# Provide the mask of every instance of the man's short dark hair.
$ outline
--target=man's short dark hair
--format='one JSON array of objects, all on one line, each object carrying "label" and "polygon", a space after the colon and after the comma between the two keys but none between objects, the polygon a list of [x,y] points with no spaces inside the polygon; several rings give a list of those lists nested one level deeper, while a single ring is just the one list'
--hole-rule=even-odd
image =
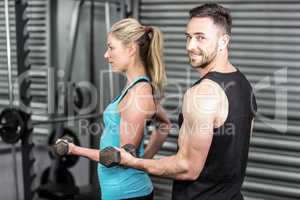
[{"label": "man's short dark hair", "polygon": [[214,22],[214,24],[222,26],[228,35],[231,35],[232,17],[231,19],[230,11],[222,6],[215,3],[207,3],[197,7],[196,7],[190,10],[189,13],[190,15],[190,19],[196,17],[207,17],[211,18]]}]

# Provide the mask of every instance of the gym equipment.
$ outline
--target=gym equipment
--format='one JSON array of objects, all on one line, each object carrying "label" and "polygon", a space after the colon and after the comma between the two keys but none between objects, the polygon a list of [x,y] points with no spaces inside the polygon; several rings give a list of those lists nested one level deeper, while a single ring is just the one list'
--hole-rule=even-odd
[{"label": "gym equipment", "polygon": [[41,198],[43,198],[57,200],[73,199],[74,195],[78,194],[79,190],[79,188],[75,185],[75,181],[73,176],[70,171],[66,168],[61,166],[56,167],[52,173],[53,167],[52,165],[51,167],[47,167],[42,174],[40,183],[41,185],[37,190],[37,192]]},{"label": "gym equipment", "polygon": [[[48,145],[54,147],[49,150],[49,155],[52,160],[50,167],[46,168],[41,177],[41,185],[37,190],[39,197],[47,199],[60,200],[69,199],[73,199],[75,195],[79,194],[79,188],[76,186],[75,181],[71,173],[68,168],[73,166],[78,162],[79,157],[70,155],[66,155],[68,151],[68,143],[65,141],[71,142],[77,145],[80,145],[78,137],[71,130],[64,128],[62,132],[63,137],[59,141],[58,143],[55,143],[55,138],[56,134],[54,130],[49,138]],[[63,156],[58,156],[57,153],[61,155]]]},{"label": "gym equipment", "polygon": [[65,167],[56,163],[55,163],[48,167],[46,168],[42,174],[40,183],[41,185],[37,190],[37,192],[41,198],[57,200],[73,199],[75,195],[79,193],[79,188],[76,186],[74,178],[70,171]]},{"label": "gym equipment", "polygon": [[68,136],[66,136],[62,137],[63,138],[57,140],[53,147],[54,149],[54,151],[57,155],[62,156],[66,156],[68,154],[69,150],[68,144],[71,143],[73,143],[73,139]]},{"label": "gym equipment", "polygon": [[100,113],[85,115],[79,115],[72,117],[67,117],[59,118],[51,120],[38,121],[32,122],[30,118],[30,115],[17,108],[5,108],[0,114],[0,136],[2,137],[3,141],[12,144],[18,142],[24,133],[24,131],[28,129],[28,127],[29,127],[40,124],[45,124],[66,122],[72,120],[76,120],[101,117]]},{"label": "gym equipment", "polygon": [[[22,166],[23,174],[24,200],[30,200],[34,199],[36,191],[33,184],[36,175],[34,172],[34,164],[35,160],[33,154],[34,143],[32,139],[32,126],[38,124],[61,123],[70,120],[86,119],[96,117],[102,117],[98,113],[85,116],[65,117],[51,120],[32,122],[30,119],[30,114],[26,114],[26,110],[22,111],[29,117],[25,117],[19,113],[23,112],[18,108],[16,108],[17,111],[10,112],[3,114],[4,121],[0,121],[0,132],[4,132],[1,136],[3,140],[12,144],[12,149],[15,153],[14,146],[15,143],[21,140]],[[31,68],[31,64],[30,66],[28,43],[29,35],[26,28],[28,23],[27,11],[28,9],[28,0],[15,0],[14,6],[16,39],[17,61],[17,66],[18,76],[27,73]],[[14,44],[9,37],[9,31],[11,30],[9,27],[9,17],[8,0],[5,0],[4,4],[5,6],[5,15],[6,23],[5,21],[6,28],[5,28],[7,35],[6,42],[7,40],[7,56],[9,88],[9,92],[10,100],[9,98],[10,109],[13,109],[13,91],[12,76],[10,43]],[[31,99],[32,99],[28,91],[31,83],[30,78],[26,76],[21,85],[19,82],[18,92],[19,102],[23,103],[24,107],[30,107]],[[13,152],[14,159],[14,168],[16,195],[18,200],[18,185],[15,154]],[[76,94],[77,90],[75,93],[75,100],[74,104],[77,108],[81,108],[82,96]],[[76,14],[79,16],[80,7],[85,0],[81,0],[76,2]],[[125,14],[125,3],[120,0],[116,1],[113,1],[118,3]],[[72,66],[72,57],[71,55],[67,61],[68,66]],[[110,9],[108,0],[104,0],[106,6],[106,10]],[[65,77],[70,77],[70,72],[67,68]],[[56,131],[58,137],[60,137],[61,131]],[[106,16],[107,20],[110,16]],[[74,42],[72,42],[72,46],[74,46]],[[6,120],[11,118],[14,120]],[[76,30],[71,33],[76,33]],[[61,127],[57,128],[60,130]]]},{"label": "gym equipment", "polygon": [[[56,171],[55,175],[56,181],[62,184],[75,184],[75,181],[73,175],[65,168],[61,167]],[[50,167],[47,167],[43,172],[41,176],[41,177],[40,181],[41,185],[45,185],[45,184],[49,183],[50,169]]]},{"label": "gym equipment", "polygon": [[67,168],[69,168],[75,165],[79,159],[79,157],[77,156],[71,155],[67,155],[68,150],[68,146],[66,142],[63,141],[66,140],[69,142],[71,142],[78,146],[80,146],[80,142],[78,138],[74,132],[69,129],[65,128],[63,130],[63,136],[61,139],[61,143],[57,144],[55,144],[55,140],[56,141],[54,137],[55,136],[55,132],[53,131],[49,138],[48,144],[52,147],[49,153],[51,159],[59,159],[59,163],[63,166]]},{"label": "gym equipment", "polygon": [[20,139],[27,127],[25,123],[25,119],[29,117],[26,113],[23,112],[13,108],[5,108],[0,114],[0,134],[4,142],[12,144],[17,142]]},{"label": "gym equipment", "polygon": [[[119,165],[119,164],[121,160],[120,152],[115,148],[111,146],[105,148],[100,151],[100,160],[99,162],[103,165],[109,168],[114,166]],[[125,144],[125,145],[121,147],[131,154],[136,157],[136,149],[134,145],[130,144]]]},{"label": "gym equipment", "polygon": [[[25,28],[27,21],[26,9],[27,5],[27,1],[15,0],[15,26],[16,38],[17,62],[18,76],[30,69],[30,65],[27,64],[28,52],[29,52],[25,46],[25,43],[29,36]],[[11,47],[10,30],[10,24],[9,1],[7,0],[4,1],[5,11],[5,19],[6,41],[6,50],[8,73],[9,99],[9,107],[12,108],[14,99],[13,93],[12,74]],[[34,174],[29,172],[30,173],[24,173],[26,170],[31,168],[34,161],[31,157],[31,154],[27,151],[32,148],[32,144],[28,137],[24,136],[25,140],[22,144],[22,156],[23,162],[23,180],[24,182],[28,180],[30,184],[24,185],[24,199],[32,199],[32,193],[31,182],[34,178]],[[2,126],[1,130],[1,135],[7,142],[12,143],[16,140],[18,140],[19,134],[24,130],[19,126],[15,127],[11,126],[16,123],[18,124],[20,117],[15,117],[14,121],[10,121],[11,124],[6,123],[7,126]],[[12,145],[13,168],[14,172],[14,180],[16,199],[19,200],[18,174],[17,165],[15,145]],[[24,84],[20,85],[18,92],[19,92],[19,96],[26,106],[30,104],[31,98],[27,96],[24,89],[28,89],[30,82],[24,80]],[[6,113],[2,115],[2,120],[5,121],[11,117]],[[14,130],[16,134],[10,135],[10,130]],[[29,161],[24,163],[24,160]],[[30,132],[30,129],[27,130]]]}]

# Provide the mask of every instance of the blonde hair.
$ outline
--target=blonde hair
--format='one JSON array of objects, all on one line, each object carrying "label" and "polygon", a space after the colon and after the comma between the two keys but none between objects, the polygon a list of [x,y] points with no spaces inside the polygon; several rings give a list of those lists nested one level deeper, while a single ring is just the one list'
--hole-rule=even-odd
[{"label": "blonde hair", "polygon": [[145,26],[141,25],[138,21],[132,18],[126,18],[128,19],[123,19],[113,24],[110,31],[117,39],[121,40],[124,44],[128,44],[132,42],[138,43],[140,56],[145,65],[146,70],[147,74],[151,80],[151,83],[154,87],[155,93],[159,92],[159,96],[162,97],[163,95],[164,85],[166,78],[165,67],[163,59],[163,35],[158,27],[150,26]]}]

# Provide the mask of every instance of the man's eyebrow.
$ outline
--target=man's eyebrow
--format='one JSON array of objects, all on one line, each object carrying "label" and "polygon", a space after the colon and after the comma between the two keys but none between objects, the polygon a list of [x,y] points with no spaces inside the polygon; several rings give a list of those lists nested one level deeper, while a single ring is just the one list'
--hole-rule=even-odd
[{"label": "man's eyebrow", "polygon": [[190,34],[186,32],[185,34],[186,36],[197,35],[201,35],[205,36],[206,35],[202,32],[196,32],[192,34]]}]

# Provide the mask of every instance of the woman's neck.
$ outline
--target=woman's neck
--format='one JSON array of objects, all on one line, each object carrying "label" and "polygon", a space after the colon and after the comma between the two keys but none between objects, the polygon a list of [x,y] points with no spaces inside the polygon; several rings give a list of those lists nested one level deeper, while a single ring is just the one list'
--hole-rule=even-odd
[{"label": "woman's neck", "polygon": [[126,72],[127,84],[129,84],[133,81],[138,77],[143,76],[147,76],[147,74],[144,66],[142,65],[135,65],[130,67],[129,67],[127,71]]}]

